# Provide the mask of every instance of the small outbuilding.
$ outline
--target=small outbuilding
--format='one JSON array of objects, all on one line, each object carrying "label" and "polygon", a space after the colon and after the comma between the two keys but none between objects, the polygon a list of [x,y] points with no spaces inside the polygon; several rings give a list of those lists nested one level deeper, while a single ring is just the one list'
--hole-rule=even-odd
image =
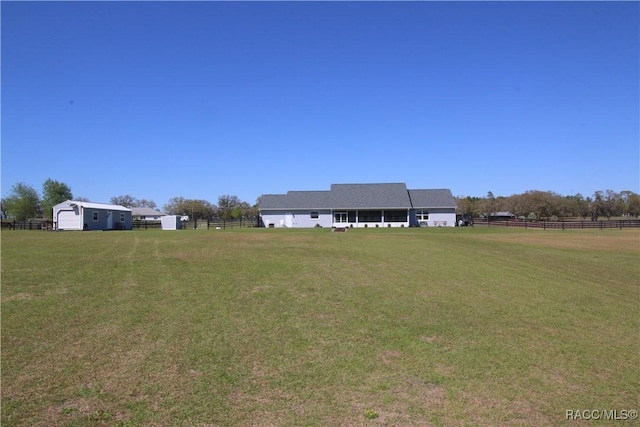
[{"label": "small outbuilding", "polygon": [[161,224],[162,230],[175,230],[182,229],[182,220],[181,222],[182,217],[177,215],[166,215],[161,217]]},{"label": "small outbuilding", "polygon": [[131,209],[118,205],[107,204],[68,200],[53,207],[53,215],[54,229],[59,230],[131,230],[132,226],[132,213]]}]

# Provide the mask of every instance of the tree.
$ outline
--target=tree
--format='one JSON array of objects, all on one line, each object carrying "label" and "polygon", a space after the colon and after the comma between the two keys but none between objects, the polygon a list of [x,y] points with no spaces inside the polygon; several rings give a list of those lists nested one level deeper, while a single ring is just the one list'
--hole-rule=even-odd
[{"label": "tree", "polygon": [[145,207],[153,209],[156,209],[157,207],[156,203],[152,200],[142,199],[137,201],[137,206],[135,207]]},{"label": "tree", "polygon": [[238,197],[234,195],[224,195],[218,197],[218,213],[221,218],[227,220],[234,218],[234,209],[240,206],[241,203]]},{"label": "tree", "polygon": [[123,195],[119,196],[113,197],[110,199],[110,203],[115,205],[119,205],[130,208],[135,206],[135,198],[129,195]]},{"label": "tree", "polygon": [[481,208],[487,218],[491,217],[496,211],[496,202],[494,194],[490,191],[489,191],[486,196],[484,200]]},{"label": "tree", "polygon": [[566,210],[567,212],[566,216],[571,216],[575,217],[586,218],[589,214],[589,204],[588,200],[583,197],[579,192],[575,196],[568,196],[564,197]]},{"label": "tree", "polygon": [[50,179],[48,179],[43,183],[42,199],[41,204],[44,218],[52,219],[53,206],[68,200],[72,200],[73,196],[70,187],[64,183]]},{"label": "tree", "polygon": [[629,216],[637,217],[640,216],[640,195],[639,195],[635,193],[631,193],[628,198],[628,208],[627,206]]},{"label": "tree", "polygon": [[478,216],[480,213],[480,208],[479,206],[482,199],[475,197],[468,196],[463,198],[457,198],[458,213],[466,217],[470,217],[472,218]]},{"label": "tree", "polygon": [[19,221],[25,221],[38,215],[40,208],[39,202],[40,202],[37,191],[31,186],[21,182],[13,185],[10,195],[5,200],[5,207],[8,217],[12,218]]},{"label": "tree", "polygon": [[204,200],[186,199],[182,197],[173,197],[164,207],[164,212],[170,215],[178,215],[189,216],[191,220],[204,219],[208,219],[213,217],[215,213],[216,207],[209,202]]},{"label": "tree", "polygon": [[606,210],[605,206],[604,195],[603,191],[595,191],[593,197],[593,198],[590,204],[590,212],[592,221],[597,221],[600,216],[604,215]]},{"label": "tree", "polygon": [[3,197],[0,201],[0,218],[4,219],[7,218],[6,201]]},{"label": "tree", "polygon": [[130,195],[122,195],[120,196],[113,197],[110,199],[110,203],[130,208],[135,207],[146,207],[154,209],[157,207],[156,203],[152,200],[143,199],[139,200],[134,197]]},{"label": "tree", "polygon": [[623,203],[621,199],[619,194],[613,190],[607,189],[604,194],[603,200],[604,202],[605,215],[609,220],[613,216],[618,216],[622,215],[623,211]]}]

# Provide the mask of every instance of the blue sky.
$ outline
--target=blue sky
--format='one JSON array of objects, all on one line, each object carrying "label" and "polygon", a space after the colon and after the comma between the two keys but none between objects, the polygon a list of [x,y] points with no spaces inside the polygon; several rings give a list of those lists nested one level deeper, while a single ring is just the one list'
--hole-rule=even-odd
[{"label": "blue sky", "polygon": [[40,191],[47,177],[69,184],[74,194],[100,203],[122,194],[155,201],[160,207],[177,196],[217,202],[219,195],[229,194],[253,204],[259,195],[297,190],[327,190],[334,183],[405,182],[409,188],[450,188],[455,196],[509,195],[534,190],[590,196],[595,190],[640,191],[640,69],[640,6],[638,2],[47,2],[1,2],[2,131],[2,196],[6,196],[14,183],[25,182]]}]

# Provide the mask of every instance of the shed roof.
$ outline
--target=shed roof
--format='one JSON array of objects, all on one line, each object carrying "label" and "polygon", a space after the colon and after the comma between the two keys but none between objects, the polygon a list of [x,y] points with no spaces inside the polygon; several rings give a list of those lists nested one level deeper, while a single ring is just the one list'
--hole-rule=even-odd
[{"label": "shed roof", "polygon": [[76,206],[93,209],[113,210],[120,211],[126,211],[130,212],[132,210],[120,205],[109,204],[78,201],[68,200],[66,201],[54,206],[53,208],[58,208]]},{"label": "shed roof", "polygon": [[412,205],[415,208],[455,208],[457,204],[454,197],[449,189],[424,189],[420,190],[408,190]]}]

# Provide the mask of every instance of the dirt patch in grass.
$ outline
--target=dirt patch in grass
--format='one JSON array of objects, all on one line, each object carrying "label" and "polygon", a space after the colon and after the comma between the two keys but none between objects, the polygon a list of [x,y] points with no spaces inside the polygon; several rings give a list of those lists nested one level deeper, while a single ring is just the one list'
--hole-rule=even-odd
[{"label": "dirt patch in grass", "polygon": [[465,392],[462,399],[465,403],[466,420],[476,425],[482,425],[505,426],[512,426],[516,425],[529,426],[552,426],[557,424],[557,420],[551,420],[534,407],[531,402],[525,400],[519,399],[510,400],[491,397],[489,393],[473,393]]},{"label": "dirt patch in grass", "polygon": [[17,301],[21,301],[30,300],[34,297],[32,295],[28,293],[21,292],[16,294],[8,296],[2,296],[1,300],[2,302]]}]

